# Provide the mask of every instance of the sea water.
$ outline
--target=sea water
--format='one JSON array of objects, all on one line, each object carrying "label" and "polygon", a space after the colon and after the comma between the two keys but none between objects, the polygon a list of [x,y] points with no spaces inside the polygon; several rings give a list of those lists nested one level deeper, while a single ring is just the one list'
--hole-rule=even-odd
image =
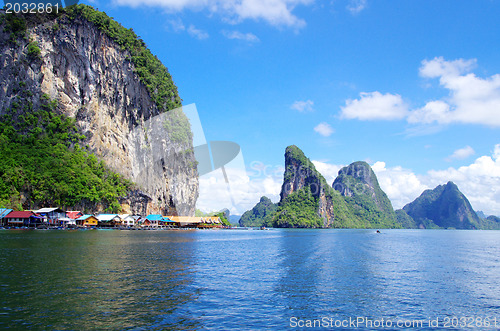
[{"label": "sea water", "polygon": [[117,231],[0,230],[0,328],[77,330],[102,329],[160,330],[239,329],[247,330],[286,329],[494,329],[500,328],[500,231],[428,230],[384,230],[379,234],[372,230],[273,230]]}]

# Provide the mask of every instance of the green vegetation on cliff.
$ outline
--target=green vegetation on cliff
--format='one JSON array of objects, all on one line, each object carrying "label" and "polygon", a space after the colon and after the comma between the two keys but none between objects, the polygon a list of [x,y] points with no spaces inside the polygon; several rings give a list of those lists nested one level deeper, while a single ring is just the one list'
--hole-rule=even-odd
[{"label": "green vegetation on cliff", "polygon": [[[132,184],[119,175],[111,171],[94,156],[80,147],[78,143],[84,138],[78,132],[73,119],[55,113],[57,102],[49,99],[48,95],[42,95],[39,108],[34,108],[33,103],[22,98],[17,98],[5,115],[0,118],[0,206],[16,209],[31,209],[36,206],[69,206],[92,204],[102,204],[109,212],[119,212],[121,208],[117,198],[125,195]],[[23,91],[19,96],[29,97],[29,91]]]},{"label": "green vegetation on cliff", "polygon": [[436,228],[434,227],[453,229],[481,229],[481,220],[473,210],[468,200],[453,182],[449,182],[445,185],[441,185],[432,190],[426,190],[416,199],[411,203],[407,204],[403,209],[416,223],[419,227],[430,228]]},{"label": "green vegetation on cliff", "polygon": [[[69,208],[77,207],[82,209],[98,207],[110,212],[120,212],[119,198],[125,196],[133,188],[133,184],[118,174],[113,172],[85,148],[85,137],[80,135],[73,119],[62,115],[63,109],[58,109],[56,100],[51,100],[40,91],[40,86],[34,82],[18,81],[19,76],[13,75],[6,82],[7,100],[5,108],[0,110],[0,145],[0,207],[10,207],[14,209],[30,209],[36,206],[47,206],[51,205]],[[125,52],[133,66],[137,79],[144,84],[152,100],[160,111],[167,111],[181,106],[181,100],[167,68],[147,48],[144,42],[130,29],[125,28],[105,14],[85,5],[75,5],[62,10],[57,14],[0,14],[0,27],[5,34],[1,41],[5,47],[9,47],[20,54],[24,54],[13,64],[6,64],[16,68],[24,66],[37,74],[44,60],[41,56],[44,50],[29,34],[33,27],[43,24],[50,29],[40,28],[36,33],[46,33],[58,40],[57,36],[75,24],[88,24],[109,37],[117,44],[116,48]],[[191,136],[189,123],[183,112],[179,115],[174,115],[166,128],[174,142],[190,142]]]},{"label": "green vegetation on cliff", "polygon": [[481,224],[481,228],[485,230],[500,230],[500,217],[495,216],[491,215],[484,219],[481,219],[480,224]]},{"label": "green vegetation on cliff", "polygon": [[273,226],[280,227],[306,227],[355,228],[365,227],[363,222],[351,212],[340,193],[336,191],[329,185],[321,174],[316,169],[314,165],[297,146],[293,145],[287,147],[285,153],[285,168],[284,181],[281,193],[281,198],[277,212],[273,219]]},{"label": "green vegetation on cliff", "polygon": [[349,207],[356,216],[364,223],[364,227],[379,228],[396,228],[400,226],[396,219],[396,215],[390,201],[387,196],[380,187],[375,174],[368,163],[360,161],[352,163],[348,166],[341,169],[338,176],[333,183],[333,188],[340,192],[343,196]]},{"label": "green vegetation on cliff", "polygon": [[318,214],[318,198],[313,195],[309,187],[306,186],[287,196],[280,204],[273,219],[272,226],[280,228],[319,228],[323,227],[323,220]]},{"label": "green vegetation on cliff", "polygon": [[416,222],[402,209],[399,209],[395,211],[395,212],[398,223],[404,228],[409,229],[414,229],[418,228],[418,226]]},{"label": "green vegetation on cliff", "polygon": [[314,165],[297,146],[288,146],[285,152],[285,170],[280,202],[276,211],[271,208],[272,203],[265,197],[251,210],[244,213],[239,224],[246,226],[252,225],[257,226],[262,225],[287,228],[416,228],[437,229],[441,228],[464,229],[500,229],[500,218],[491,216],[480,219],[473,210],[468,200],[452,182],[424,192],[413,202],[394,212],[391,202],[380,187],[376,176],[368,163],[359,161],[341,169],[332,186],[328,185],[323,177],[316,169]]},{"label": "green vegetation on cliff", "polygon": [[245,212],[241,217],[239,221],[239,225],[243,227],[260,227],[264,225],[271,225],[274,214],[277,209],[277,204],[272,203],[270,199],[264,196],[263,196],[257,204],[250,210]]}]

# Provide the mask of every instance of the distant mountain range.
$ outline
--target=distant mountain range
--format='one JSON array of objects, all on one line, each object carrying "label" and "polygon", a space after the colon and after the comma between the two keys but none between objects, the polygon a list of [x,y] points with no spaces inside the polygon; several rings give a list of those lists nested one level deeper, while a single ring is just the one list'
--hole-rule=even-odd
[{"label": "distant mountain range", "polygon": [[269,198],[263,196],[256,206],[242,215],[239,222],[240,226],[265,226],[295,228],[432,228],[455,229],[500,229],[500,218],[493,216],[478,215],[472,208],[468,200],[453,182],[441,185],[432,190],[426,190],[414,201],[395,211],[389,199],[380,187],[376,176],[368,163],[359,161],[341,169],[331,187],[313,164],[297,146],[288,146],[285,152],[285,172],[279,203],[273,204]]},{"label": "distant mountain range", "polygon": [[[467,229],[496,229],[500,228],[500,223],[493,218],[480,218],[472,208],[468,200],[462,192],[458,189],[457,185],[450,181],[445,185],[439,185],[435,189],[424,191],[417,199],[403,207],[402,211],[398,211],[398,216],[401,223],[413,228],[444,228]],[[407,220],[405,214],[412,219]]]}]

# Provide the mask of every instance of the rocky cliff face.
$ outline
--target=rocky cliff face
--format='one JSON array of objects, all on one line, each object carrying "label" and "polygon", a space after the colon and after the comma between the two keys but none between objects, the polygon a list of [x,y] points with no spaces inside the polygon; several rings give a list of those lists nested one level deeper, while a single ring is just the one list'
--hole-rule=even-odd
[{"label": "rocky cliff face", "polygon": [[481,220],[473,210],[467,198],[460,191],[453,182],[449,182],[445,185],[441,185],[432,190],[425,190],[417,199],[402,208],[416,223],[421,228],[427,228],[434,227],[464,229],[477,229],[481,228]]},{"label": "rocky cliff face", "polygon": [[[57,111],[75,119],[80,132],[85,135],[87,148],[110,167],[135,183],[138,187],[120,200],[124,213],[155,213],[193,215],[198,194],[198,179],[189,124],[182,110],[163,113],[153,100],[145,84],[140,81],[136,67],[131,60],[131,55],[95,25],[79,15],[73,18],[61,15],[36,24],[28,24],[26,31],[27,38],[18,38],[13,41],[11,34],[0,27],[0,116],[15,102],[16,92],[21,82],[33,97],[32,102],[37,102],[42,94],[47,94],[50,98],[58,101]],[[39,54],[30,51],[30,43],[39,47]],[[173,95],[178,98],[176,88]]]},{"label": "rocky cliff face", "polygon": [[397,227],[396,215],[390,201],[387,196],[380,187],[376,176],[368,163],[360,161],[352,163],[348,166],[341,169],[332,186],[336,190],[344,196],[346,201],[353,211],[360,219],[365,221],[375,227]]},{"label": "rocky cliff face", "polygon": [[325,179],[316,169],[314,165],[297,146],[288,146],[285,152],[285,168],[284,181],[281,189],[279,207],[276,215],[274,219],[274,225],[284,227],[358,227],[357,219],[347,207],[345,202],[339,193],[335,191],[327,184]]}]

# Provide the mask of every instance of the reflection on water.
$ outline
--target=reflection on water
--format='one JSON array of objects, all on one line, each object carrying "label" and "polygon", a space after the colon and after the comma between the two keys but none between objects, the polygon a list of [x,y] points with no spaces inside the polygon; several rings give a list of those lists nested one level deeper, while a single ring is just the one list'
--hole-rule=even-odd
[{"label": "reflection on water", "polygon": [[[166,324],[178,325],[179,320],[165,320],[164,316],[177,316],[182,320],[182,314],[173,314],[186,303],[193,300],[197,294],[190,292],[189,287],[193,280],[193,239],[184,233],[169,233],[118,231],[18,231],[3,231],[0,235],[1,257],[0,291],[1,307],[0,327],[45,327],[51,329],[101,329],[105,328],[120,329],[152,325],[161,319]],[[182,321],[186,327],[196,327],[196,322]]]},{"label": "reflection on water", "polygon": [[500,320],[500,231],[482,231],[385,230],[381,235],[371,230],[292,230],[246,231],[10,231],[0,231],[0,328],[69,329],[283,329],[289,327],[291,317],[306,319],[334,318],[339,320],[358,317],[400,319],[425,319],[448,316],[495,317]]}]

